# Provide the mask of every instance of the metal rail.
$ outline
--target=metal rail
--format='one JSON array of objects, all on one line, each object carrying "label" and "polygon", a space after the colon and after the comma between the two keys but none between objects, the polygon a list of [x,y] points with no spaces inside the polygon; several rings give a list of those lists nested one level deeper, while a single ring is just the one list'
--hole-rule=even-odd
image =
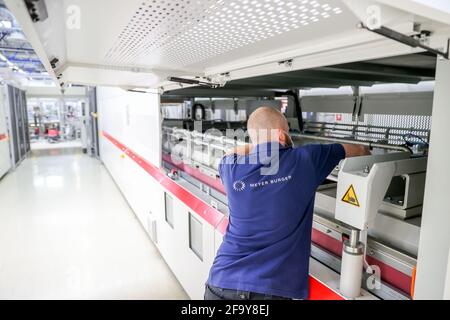
[{"label": "metal rail", "polygon": [[383,149],[400,151],[412,153],[412,152],[407,146],[394,145],[379,143],[364,141],[341,138],[333,137],[328,137],[312,135],[305,134],[293,133],[291,137],[306,138],[316,140],[334,142],[340,142],[350,144],[355,144],[362,145],[366,146],[370,148],[379,148]]},{"label": "metal rail", "polygon": [[[351,144],[357,144],[367,146],[371,148],[379,148],[383,149],[400,151],[412,153],[411,149],[405,146],[373,142],[358,140],[335,137],[330,137],[306,134],[298,133],[292,133],[290,136],[300,138],[306,138],[314,140],[326,141],[331,142],[339,142]],[[218,142],[222,144],[227,144],[231,146],[244,145],[245,142],[228,138],[224,136],[218,136],[196,132],[197,131],[188,131],[184,129],[180,129],[167,127],[163,127],[164,131],[171,136],[176,136],[178,132],[181,135],[188,136],[194,140],[194,144],[196,138],[201,138],[203,142],[210,141],[214,141]],[[218,148],[215,144],[211,146]]]},{"label": "metal rail", "polygon": [[[360,28],[365,29],[369,31],[409,46],[413,48],[417,48],[418,47],[423,49],[439,57],[440,56],[448,60],[450,59],[450,40],[448,40],[447,45],[446,52],[438,50],[423,44],[420,38],[411,37],[398,32],[392,29],[382,26],[374,29],[367,26],[360,22],[358,26]],[[422,35],[430,36],[425,31]]]},{"label": "metal rail", "polygon": [[430,131],[427,129],[405,128],[406,127],[390,127],[375,125],[369,125],[355,124],[345,123],[329,122],[311,121],[307,121],[306,124],[308,126],[319,127],[323,125],[324,126],[339,127],[355,127],[372,129],[393,130],[408,131],[413,130],[416,132],[420,132],[427,133]]},{"label": "metal rail", "polygon": [[405,141],[404,137],[409,134],[412,135],[415,140],[419,140],[423,142],[429,143],[430,133],[429,129],[406,128],[402,127],[389,127],[373,125],[366,125],[342,123],[337,123],[309,121],[307,122],[303,133],[318,134],[323,136],[328,133],[334,136],[339,135],[344,135],[337,138],[355,138],[355,140],[362,141],[379,140],[381,137],[387,140],[387,145],[396,145],[397,142]]},{"label": "metal rail", "polygon": [[[305,133],[314,134],[334,133],[334,135],[342,135],[342,138],[358,138],[362,141],[379,140],[382,136],[382,138],[391,142],[404,142],[404,138],[405,134],[403,133],[396,133],[390,132],[387,136],[387,134],[381,132],[371,131],[358,130],[342,129],[330,130],[310,129],[305,131]],[[428,140],[428,136],[422,136],[414,134],[413,136],[417,139],[425,141]],[[352,133],[350,135],[346,133]]]}]

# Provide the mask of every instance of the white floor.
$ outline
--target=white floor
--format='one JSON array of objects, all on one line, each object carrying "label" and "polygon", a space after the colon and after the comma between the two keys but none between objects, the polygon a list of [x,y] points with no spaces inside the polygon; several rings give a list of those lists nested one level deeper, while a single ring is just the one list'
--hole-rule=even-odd
[{"label": "white floor", "polygon": [[187,296],[147,236],[104,167],[98,161],[71,149],[53,149],[49,150],[37,150],[12,173],[0,180],[0,299],[186,299]]},{"label": "white floor", "polygon": [[51,143],[44,139],[42,139],[35,141],[31,141],[31,149],[34,150],[54,149],[69,148],[81,148],[82,146],[81,142],[80,140],[60,141],[52,143]]}]

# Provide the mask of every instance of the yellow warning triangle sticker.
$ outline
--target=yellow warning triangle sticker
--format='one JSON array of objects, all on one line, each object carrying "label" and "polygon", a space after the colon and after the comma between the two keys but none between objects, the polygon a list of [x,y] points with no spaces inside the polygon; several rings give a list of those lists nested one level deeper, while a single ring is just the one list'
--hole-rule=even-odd
[{"label": "yellow warning triangle sticker", "polygon": [[355,192],[353,185],[350,185],[350,186],[346,192],[341,200],[352,205],[359,207],[360,205]]}]

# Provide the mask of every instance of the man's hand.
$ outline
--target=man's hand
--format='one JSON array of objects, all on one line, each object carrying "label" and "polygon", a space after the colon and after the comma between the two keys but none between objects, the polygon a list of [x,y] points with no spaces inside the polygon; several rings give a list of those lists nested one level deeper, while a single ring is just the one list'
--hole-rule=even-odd
[{"label": "man's hand", "polygon": [[342,145],[344,148],[346,154],[346,158],[360,156],[371,155],[369,148],[365,146],[356,144],[342,144]]},{"label": "man's hand", "polygon": [[246,145],[238,146],[228,151],[225,155],[226,156],[234,154],[240,155],[244,156],[249,154],[252,148],[252,145],[250,144],[244,144]]}]

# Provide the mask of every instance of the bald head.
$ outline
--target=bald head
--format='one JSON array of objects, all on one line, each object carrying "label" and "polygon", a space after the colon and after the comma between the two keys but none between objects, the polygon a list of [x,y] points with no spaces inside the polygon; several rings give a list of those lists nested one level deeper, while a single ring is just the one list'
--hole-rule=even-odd
[{"label": "bald head", "polygon": [[278,110],[272,107],[268,107],[264,106],[257,109],[251,114],[248,120],[247,125],[248,130],[252,143],[255,144],[279,140],[279,135],[283,133],[287,133],[289,130],[288,122],[282,113]]}]

